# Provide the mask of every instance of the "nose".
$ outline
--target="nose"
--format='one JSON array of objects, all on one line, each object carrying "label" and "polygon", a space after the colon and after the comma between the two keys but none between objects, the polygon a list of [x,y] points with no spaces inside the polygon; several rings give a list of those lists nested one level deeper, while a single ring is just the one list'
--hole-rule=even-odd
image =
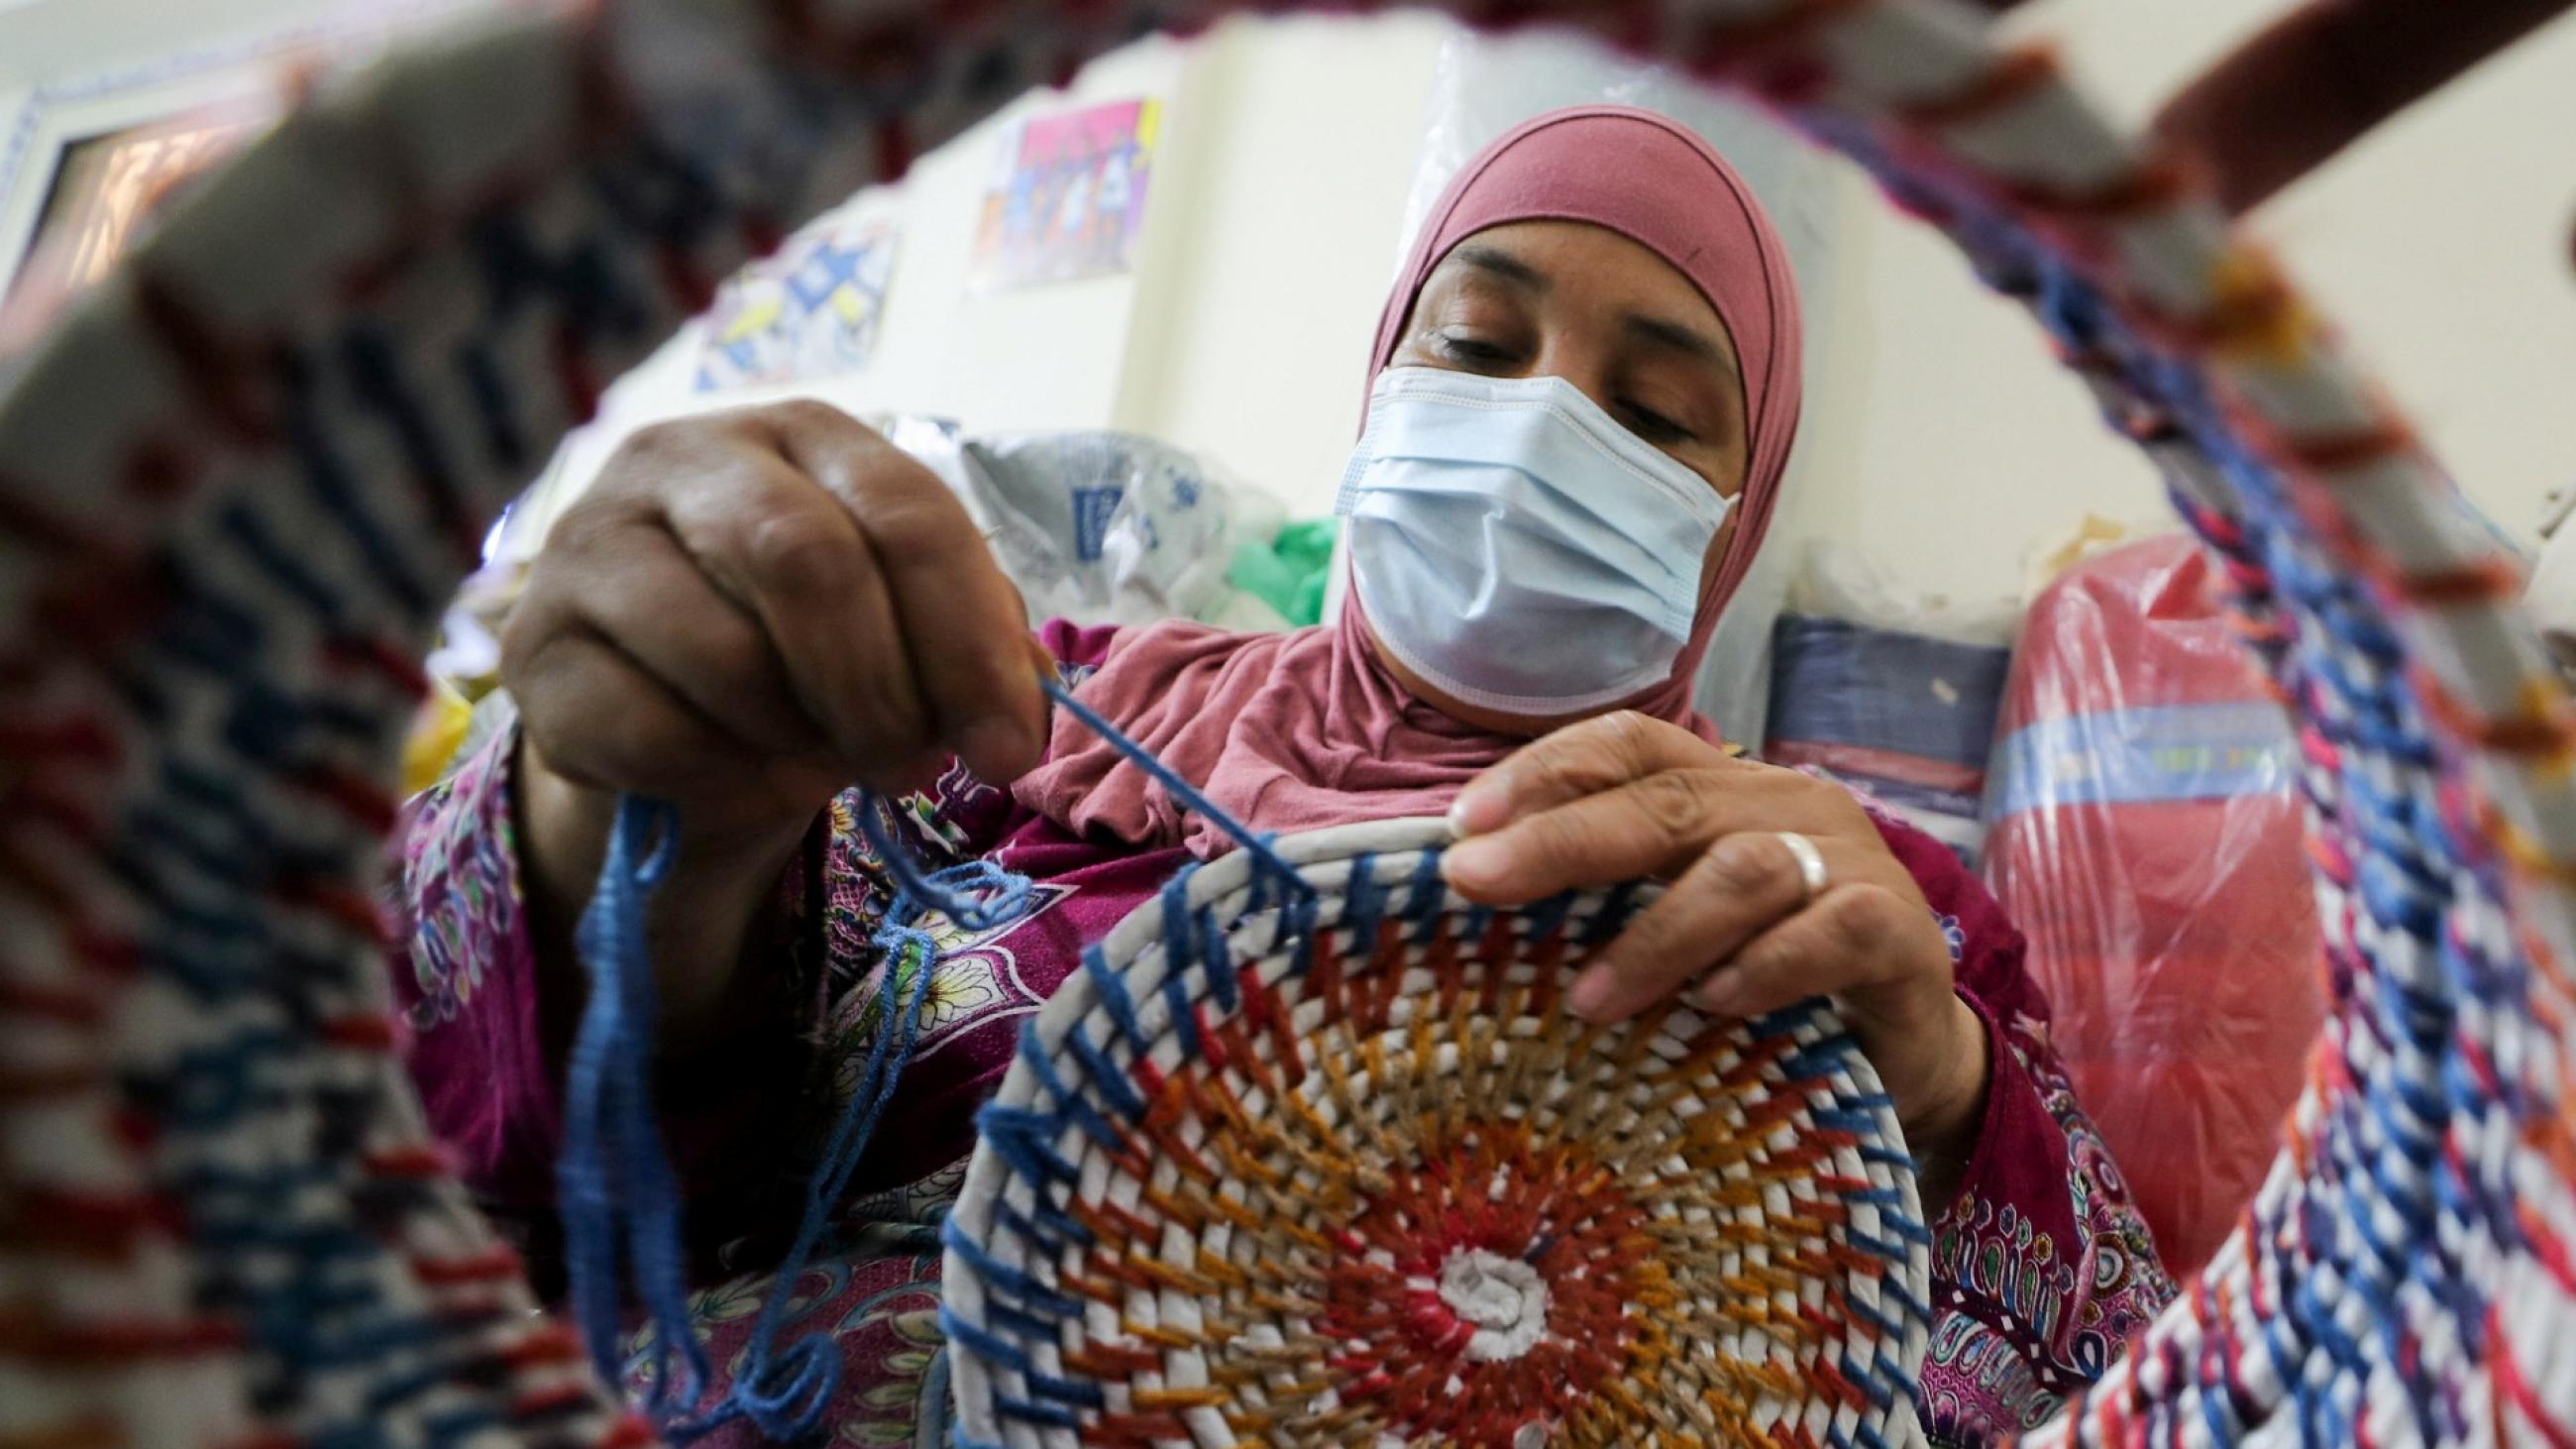
[{"label": "nose", "polygon": [[1606,413],[1616,414],[1609,384],[1609,360],[1605,349],[1583,337],[1564,330],[1552,330],[1545,335],[1520,374],[1524,377],[1555,376],[1573,385]]}]

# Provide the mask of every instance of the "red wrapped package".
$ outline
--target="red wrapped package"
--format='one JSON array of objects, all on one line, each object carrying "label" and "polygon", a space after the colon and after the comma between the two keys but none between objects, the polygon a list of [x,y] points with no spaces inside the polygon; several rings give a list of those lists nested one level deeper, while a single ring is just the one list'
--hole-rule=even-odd
[{"label": "red wrapped package", "polygon": [[2290,725],[2231,631],[2213,588],[2216,570],[2191,540],[2169,536],[2087,559],[2050,585],[2028,612],[2007,685],[1987,801],[1986,878],[2030,941],[2028,968],[2053,1005],[2052,1039],[2177,1276],[2193,1273],[2220,1244],[2274,1157],[2281,1122],[2297,1094],[2322,1013],[2319,937],[2308,879]]}]

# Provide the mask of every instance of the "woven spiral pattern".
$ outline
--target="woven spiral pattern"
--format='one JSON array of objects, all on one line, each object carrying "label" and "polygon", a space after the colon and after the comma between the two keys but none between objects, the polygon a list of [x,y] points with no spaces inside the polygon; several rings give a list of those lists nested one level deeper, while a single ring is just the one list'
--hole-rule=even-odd
[{"label": "woven spiral pattern", "polygon": [[1910,1395],[1927,1341],[1928,1242],[1889,1098],[1822,1002],[1739,1025],[1671,1008],[1605,1031],[1566,1014],[1560,995],[1591,946],[1615,934],[1643,893],[1595,893],[1515,914],[1468,907],[1437,881],[1439,822],[1396,822],[1295,837],[1278,847],[1316,894],[1290,896],[1248,852],[1186,876],[1112,932],[1026,1031],[949,1225],[945,1324],[954,1342],[962,1443],[1024,1446],[1129,1443],[1624,1445],[1662,1434],[1675,1443],[1889,1444],[1919,1441]]},{"label": "woven spiral pattern", "polygon": [[[612,379],[794,222],[1130,35],[1205,25],[1229,6],[1149,0],[606,0],[522,7],[313,94],[0,380],[0,1442],[641,1444],[653,1434],[589,1375],[576,1338],[537,1316],[518,1265],[455,1186],[393,1060],[373,891],[424,629],[492,514]],[[2576,854],[2576,747],[2549,661],[2512,609],[2513,564],[2453,507],[2440,470],[2259,250],[2234,237],[2185,160],[2130,143],[2093,117],[2044,52],[1996,48],[1977,13],[1950,0],[1457,0],[1466,20],[1558,21],[1750,93],[1877,173],[1896,202],[1948,232],[1987,283],[2025,302],[2108,417],[2161,464],[2184,514],[2228,560],[2248,635],[2302,721],[2333,1012],[2279,1164],[2230,1247],[2099,1388],[2038,1436],[2053,1443],[2576,1443],[2576,1156],[2564,1110]]]}]

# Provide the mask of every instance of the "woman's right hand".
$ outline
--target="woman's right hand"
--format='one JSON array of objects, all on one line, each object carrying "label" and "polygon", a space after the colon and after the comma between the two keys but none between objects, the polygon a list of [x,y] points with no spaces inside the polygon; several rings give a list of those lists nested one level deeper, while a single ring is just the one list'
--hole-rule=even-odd
[{"label": "woman's right hand", "polygon": [[681,419],[639,431],[550,532],[503,638],[503,677],[520,708],[526,739],[547,769],[585,787],[650,793],[677,803],[691,820],[734,825],[780,814],[805,819],[851,782],[889,790],[918,785],[951,752],[984,780],[1012,780],[1039,760],[1046,714],[1021,602],[954,494],[928,470],[848,415],[820,403],[793,402]]},{"label": "woman's right hand", "polygon": [[854,419],[823,404],[802,401],[684,418],[639,431],[551,530],[503,635],[503,676],[523,720],[517,778],[523,876],[541,961],[568,965],[573,925],[599,867],[618,792],[648,793],[679,807],[682,853],[656,904],[654,951],[667,1004],[678,1021],[717,1017],[781,872],[815,815],[852,782],[889,790],[923,786],[952,752],[985,781],[1007,782],[1039,762],[1046,720],[1038,654],[1018,597],[955,495],[933,474]]}]

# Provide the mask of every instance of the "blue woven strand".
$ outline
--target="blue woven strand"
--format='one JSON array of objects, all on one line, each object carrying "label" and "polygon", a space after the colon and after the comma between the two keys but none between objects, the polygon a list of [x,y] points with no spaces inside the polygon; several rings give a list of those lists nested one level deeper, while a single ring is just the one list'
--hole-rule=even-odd
[{"label": "blue woven strand", "polygon": [[1384,907],[1385,889],[1376,878],[1376,856],[1363,852],[1350,861],[1340,922],[1349,932],[1348,950],[1364,953],[1373,949]]},{"label": "blue woven strand", "polygon": [[1205,943],[1202,949],[1201,968],[1207,979],[1210,992],[1221,1012],[1232,1014],[1238,1007],[1240,998],[1236,963],[1230,940],[1218,925],[1212,909],[1203,908],[1198,916]]},{"label": "blue woven strand", "polygon": [[1029,1213],[1023,1213],[1006,1201],[995,1204],[996,1220],[1015,1235],[1033,1242],[1049,1255],[1060,1254],[1070,1249],[1088,1249],[1095,1245],[1096,1238],[1077,1221],[1041,1197]]},{"label": "blue woven strand", "polygon": [[1062,1038],[1063,1044],[1079,1059],[1094,1085],[1106,1099],[1110,1106],[1131,1121],[1141,1121],[1147,1115],[1148,1105],[1132,1084],[1127,1075],[1092,1038],[1082,1022],[1076,1021],[1069,1024]]},{"label": "blue woven strand", "polygon": [[326,634],[341,633],[345,609],[340,595],[309,569],[299,555],[279,542],[262,517],[244,504],[234,504],[219,515],[218,528],[250,561],[256,574],[276,584],[309,611]]},{"label": "blue woven strand", "polygon": [[1420,853],[1410,879],[1402,914],[1416,924],[1411,941],[1418,946],[1426,946],[1436,939],[1443,924],[1442,911],[1447,902],[1446,886],[1440,874],[1441,851],[1427,849]]},{"label": "blue woven strand", "polygon": [[942,1225],[941,1240],[944,1247],[962,1257],[981,1279],[996,1288],[1022,1300],[1029,1308],[1062,1318],[1075,1316],[1083,1312],[1083,1302],[1045,1283],[1027,1269],[1006,1265],[993,1257],[952,1218]]},{"label": "blue woven strand", "polygon": [[1201,1054],[1203,1047],[1193,1003],[1190,999],[1181,974],[1176,970],[1168,970],[1161,984],[1161,991],[1185,1060],[1195,1060]]},{"label": "blue woven strand", "polygon": [[1020,1060],[1026,1063],[1059,1111],[1054,1119],[1031,1113],[1033,1128],[1040,1127],[1052,1134],[1068,1122],[1080,1127],[1107,1153],[1124,1151],[1119,1132],[1074,1088],[1065,1081],[1038,1037],[1033,1020],[1023,1025],[1018,1052]]},{"label": "blue woven strand", "polygon": [[1293,946],[1291,973],[1302,980],[1312,969],[1321,909],[1320,894],[1310,893],[1293,897],[1283,906],[1282,916],[1290,921]]},{"label": "blue woven strand", "polygon": [[[1603,945],[1618,934],[1636,910],[1637,881],[1625,881],[1611,888],[1603,899],[1597,912],[1587,924],[1579,938],[1579,943],[1587,948]],[[1757,1028],[1768,1031],[1767,1024]]]},{"label": "blue woven strand", "polygon": [[1054,1149],[1050,1136],[1058,1121],[1033,1112],[989,1103],[977,1113],[978,1138],[1000,1154],[1018,1177],[1034,1183],[1078,1181],[1078,1168]]},{"label": "blue woven strand", "polygon": [[[1097,943],[1086,946],[1081,954],[1082,969],[1100,1004],[1133,1052],[1141,1054],[1153,1043],[1143,1027],[1132,992],[1119,969],[1111,966]],[[1168,924],[1165,934],[1168,968],[1177,974],[1191,946],[1187,931],[1171,931]]]}]

